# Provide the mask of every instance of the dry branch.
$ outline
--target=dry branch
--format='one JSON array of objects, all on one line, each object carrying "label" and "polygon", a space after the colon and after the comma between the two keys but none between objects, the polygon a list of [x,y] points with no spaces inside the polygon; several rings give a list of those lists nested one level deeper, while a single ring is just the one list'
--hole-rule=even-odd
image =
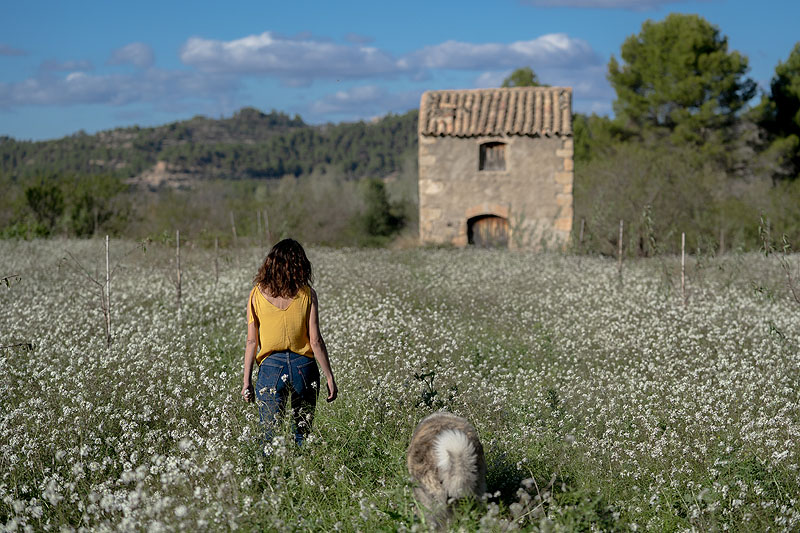
[{"label": "dry branch", "polygon": [[18,283],[22,279],[20,275],[16,274],[13,274],[0,278],[0,284],[4,284],[10,290],[12,282]]}]

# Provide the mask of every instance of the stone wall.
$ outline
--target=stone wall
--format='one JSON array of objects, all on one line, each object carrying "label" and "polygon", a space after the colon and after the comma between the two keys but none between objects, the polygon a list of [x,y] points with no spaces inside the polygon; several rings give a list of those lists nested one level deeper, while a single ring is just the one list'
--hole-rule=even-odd
[{"label": "stone wall", "polygon": [[[458,137],[420,135],[419,143],[419,178],[420,238],[422,243],[467,245],[467,221],[472,217],[482,215],[495,215],[507,219],[510,233],[509,246],[515,248],[563,247],[568,241],[572,225],[573,143],[571,136],[537,137],[522,136]],[[480,145],[487,142],[506,142],[505,154],[506,168],[501,171],[478,170]]]}]

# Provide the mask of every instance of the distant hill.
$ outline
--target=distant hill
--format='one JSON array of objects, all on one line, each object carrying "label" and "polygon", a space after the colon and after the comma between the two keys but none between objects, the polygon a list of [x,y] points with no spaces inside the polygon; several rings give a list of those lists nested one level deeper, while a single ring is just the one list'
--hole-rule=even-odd
[{"label": "distant hill", "polygon": [[253,108],[243,108],[230,118],[214,119],[201,116],[152,128],[129,127],[105,131],[92,135],[81,132],[56,140],[33,142],[0,137],[0,172],[6,180],[19,183],[32,178],[57,175],[109,174],[129,182],[157,187],[176,179],[183,181],[197,179],[265,179],[291,175],[300,176],[322,168],[347,177],[384,176],[396,171],[403,154],[416,149],[417,110],[401,115],[390,115],[369,123],[362,122],[309,126],[298,116],[292,117],[277,111],[265,113]]}]

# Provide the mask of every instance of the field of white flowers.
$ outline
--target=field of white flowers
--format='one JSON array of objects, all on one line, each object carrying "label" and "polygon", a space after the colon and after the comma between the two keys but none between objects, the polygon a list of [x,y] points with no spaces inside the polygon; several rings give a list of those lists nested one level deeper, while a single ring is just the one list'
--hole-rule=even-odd
[{"label": "field of white flowers", "polygon": [[488,454],[488,500],[460,505],[452,527],[468,530],[666,530],[797,531],[800,525],[800,305],[790,298],[784,274],[774,256],[732,254],[719,258],[694,258],[688,265],[688,304],[680,298],[679,262],[673,257],[625,263],[621,278],[613,259],[486,250],[308,250],[315,269],[322,325],[341,395],[335,403],[319,403],[312,437],[302,449],[279,437],[262,456],[256,408],[240,399],[246,296],[266,248],[241,248],[220,253],[216,280],[214,250],[184,249],[183,314],[176,314],[173,250],[151,244],[144,252],[131,242],[112,241],[112,349],[106,351],[99,289],[75,265],[77,259],[93,278],[105,279],[102,241],[0,242],[0,277],[12,276],[0,289],[0,527],[8,531],[133,530],[406,531],[427,529],[416,515],[403,455],[416,421],[432,411],[445,408],[472,420]]}]

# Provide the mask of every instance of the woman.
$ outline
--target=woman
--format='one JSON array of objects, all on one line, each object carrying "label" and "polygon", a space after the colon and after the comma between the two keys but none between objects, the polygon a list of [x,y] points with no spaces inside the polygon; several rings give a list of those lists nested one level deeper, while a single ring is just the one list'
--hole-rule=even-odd
[{"label": "woman", "polygon": [[[327,401],[331,402],[336,399],[338,392],[324,341],[319,327],[317,294],[310,286],[312,279],[312,268],[301,245],[293,239],[284,239],[273,246],[254,279],[255,286],[250,293],[247,304],[248,331],[244,361],[244,376],[241,394],[245,401],[252,402],[257,398],[261,422],[265,425],[267,443],[271,442],[274,429],[285,411],[287,399],[291,398],[296,443],[301,445],[310,431],[319,385],[320,374],[315,359],[326,378],[328,391]],[[255,388],[252,383],[251,377],[254,360],[259,365]]]}]

